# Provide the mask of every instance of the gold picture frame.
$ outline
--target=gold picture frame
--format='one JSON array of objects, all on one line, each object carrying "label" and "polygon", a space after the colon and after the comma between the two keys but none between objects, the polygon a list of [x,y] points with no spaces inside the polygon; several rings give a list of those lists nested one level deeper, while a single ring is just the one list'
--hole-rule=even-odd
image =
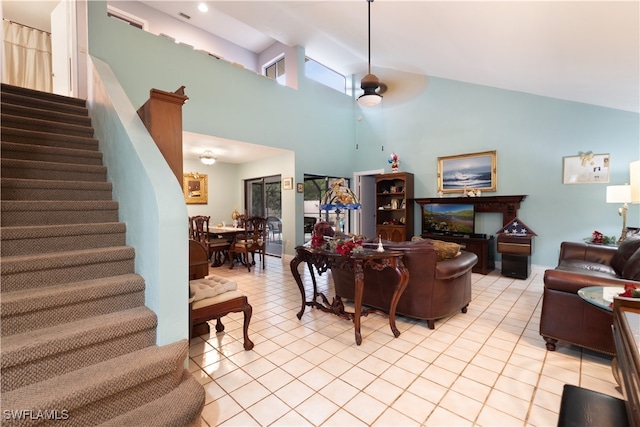
[{"label": "gold picture frame", "polygon": [[466,190],[480,190],[483,192],[495,192],[497,188],[497,154],[496,150],[459,155],[442,157],[438,157],[438,167],[437,171],[438,187],[438,191],[444,193],[462,193]]},{"label": "gold picture frame", "polygon": [[183,192],[185,200],[187,204],[208,204],[208,175],[195,173],[183,174]]},{"label": "gold picture frame", "polygon": [[282,188],[285,190],[292,190],[293,188],[293,177],[287,177],[282,179]]}]

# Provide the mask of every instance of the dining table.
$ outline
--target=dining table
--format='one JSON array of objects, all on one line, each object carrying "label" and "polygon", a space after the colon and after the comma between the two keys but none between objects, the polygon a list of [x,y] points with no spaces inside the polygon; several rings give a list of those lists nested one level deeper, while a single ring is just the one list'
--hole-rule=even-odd
[{"label": "dining table", "polygon": [[[209,239],[222,239],[226,240],[231,244],[235,238],[235,236],[245,231],[244,228],[229,226],[209,226],[207,230],[209,235]],[[212,263],[212,267],[219,267],[225,264],[226,260],[229,260],[230,262],[234,262],[234,260],[229,258],[227,250],[222,261]]]}]

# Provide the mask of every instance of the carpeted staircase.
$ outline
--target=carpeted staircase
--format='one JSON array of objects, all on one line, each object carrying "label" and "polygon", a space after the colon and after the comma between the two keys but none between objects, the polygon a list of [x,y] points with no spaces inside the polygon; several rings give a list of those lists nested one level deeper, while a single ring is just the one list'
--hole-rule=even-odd
[{"label": "carpeted staircase", "polygon": [[1,425],[144,426],[198,426],[205,397],[203,388],[184,367],[188,352],[188,341],[184,340],[160,347],[156,346],[156,314],[144,305],[144,278],[134,273],[134,249],[125,245],[126,224],[118,222],[118,203],[112,200],[111,188],[84,101],[2,84],[1,90],[1,245],[0,250],[1,286]]}]

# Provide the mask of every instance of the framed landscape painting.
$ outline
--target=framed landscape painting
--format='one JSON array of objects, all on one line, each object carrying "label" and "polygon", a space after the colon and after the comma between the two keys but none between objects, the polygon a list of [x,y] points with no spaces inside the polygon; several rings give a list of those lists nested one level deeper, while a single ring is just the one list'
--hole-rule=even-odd
[{"label": "framed landscape painting", "polygon": [[495,192],[497,187],[497,159],[496,150],[490,151],[443,157],[438,157],[438,191],[444,193],[454,193],[458,192],[462,193],[466,190],[478,190],[491,192]]}]

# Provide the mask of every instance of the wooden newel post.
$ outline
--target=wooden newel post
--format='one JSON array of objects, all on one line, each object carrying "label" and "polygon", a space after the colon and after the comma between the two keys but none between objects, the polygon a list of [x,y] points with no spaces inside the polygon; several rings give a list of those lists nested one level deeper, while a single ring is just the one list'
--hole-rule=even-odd
[{"label": "wooden newel post", "polygon": [[174,92],[167,92],[156,89],[150,89],[150,98],[138,110],[138,114],[142,120],[165,159],[182,187],[183,179],[182,124],[182,105],[189,99],[184,93],[185,86],[182,86]]}]

